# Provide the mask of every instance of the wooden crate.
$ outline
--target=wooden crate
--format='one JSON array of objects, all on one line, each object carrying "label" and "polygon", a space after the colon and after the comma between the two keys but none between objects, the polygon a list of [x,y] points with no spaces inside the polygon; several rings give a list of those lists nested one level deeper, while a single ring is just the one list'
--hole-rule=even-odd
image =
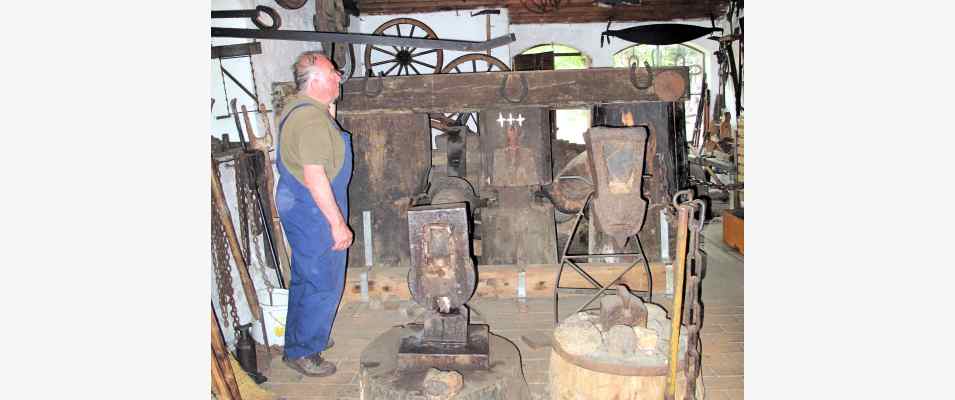
[{"label": "wooden crate", "polygon": [[734,209],[730,210],[724,210],[722,215],[723,219],[723,238],[725,243],[729,246],[736,249],[743,255],[744,249],[744,234],[743,209]]}]

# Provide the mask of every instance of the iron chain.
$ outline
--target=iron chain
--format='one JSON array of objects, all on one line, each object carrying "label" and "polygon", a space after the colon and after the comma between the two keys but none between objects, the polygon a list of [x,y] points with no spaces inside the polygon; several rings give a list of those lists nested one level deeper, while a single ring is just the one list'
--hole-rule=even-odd
[{"label": "iron chain", "polygon": [[687,262],[687,278],[685,290],[686,298],[683,318],[687,329],[687,349],[685,373],[686,381],[686,389],[685,400],[696,400],[696,384],[700,374],[701,362],[701,342],[699,334],[702,325],[703,311],[701,300],[701,283],[705,273],[705,254],[702,250],[701,232],[703,227],[706,213],[705,203],[699,200],[690,202],[691,209],[689,225],[690,237]]},{"label": "iron chain", "polygon": [[227,327],[231,324],[237,336],[240,323],[234,297],[234,293],[228,249],[226,242],[226,234],[213,200],[211,226],[212,258],[215,278],[217,287],[220,309],[224,313],[229,313],[229,318],[223,318],[223,324]]},{"label": "iron chain", "polygon": [[252,167],[260,160],[251,154],[242,154],[235,159],[235,168],[237,187],[237,197],[241,206],[242,222],[245,222],[243,229],[243,236],[246,240],[251,237],[251,245],[247,252],[247,260],[252,264],[252,256],[255,255],[256,265],[270,294],[274,288],[267,272],[267,262],[262,251],[264,247],[259,239],[265,228],[258,213],[258,194],[253,185],[252,179],[258,179],[252,176],[256,168]]},{"label": "iron chain", "polygon": [[696,177],[690,176],[689,181],[691,185],[700,185],[718,189],[726,191],[731,190],[739,190],[743,189],[743,183],[725,184],[720,184],[704,181]]}]

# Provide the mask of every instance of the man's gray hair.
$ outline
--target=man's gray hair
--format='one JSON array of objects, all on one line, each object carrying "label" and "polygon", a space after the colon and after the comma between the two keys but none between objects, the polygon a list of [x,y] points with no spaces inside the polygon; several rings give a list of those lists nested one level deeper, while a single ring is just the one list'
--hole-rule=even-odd
[{"label": "man's gray hair", "polygon": [[296,90],[300,92],[304,90],[307,82],[314,78],[315,75],[319,70],[316,64],[319,58],[329,60],[323,53],[316,51],[306,51],[298,56],[292,68],[295,82]]}]

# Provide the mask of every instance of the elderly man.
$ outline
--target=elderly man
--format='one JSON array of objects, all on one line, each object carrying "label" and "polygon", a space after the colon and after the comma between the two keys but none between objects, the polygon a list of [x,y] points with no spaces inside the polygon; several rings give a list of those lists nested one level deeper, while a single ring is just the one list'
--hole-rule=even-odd
[{"label": "elderly man", "polygon": [[322,359],[321,352],[331,346],[330,333],[344,285],[347,249],[352,244],[353,234],[347,224],[348,210],[348,186],[352,171],[352,152],[349,134],[340,130],[334,118],[334,104],[340,93],[340,75],[328,58],[320,53],[306,52],[298,57],[293,68],[298,93],[289,98],[278,119],[278,140],[277,165],[280,175],[277,188],[276,203],[292,253],[291,279],[283,361],[291,368],[307,376],[328,376],[336,371],[335,365]]}]

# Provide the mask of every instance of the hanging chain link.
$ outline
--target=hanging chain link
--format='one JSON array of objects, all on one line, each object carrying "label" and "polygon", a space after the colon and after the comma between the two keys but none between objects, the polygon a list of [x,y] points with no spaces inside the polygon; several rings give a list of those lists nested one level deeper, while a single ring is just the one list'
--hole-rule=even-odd
[{"label": "hanging chain link", "polygon": [[230,322],[237,336],[238,335],[240,322],[234,297],[234,291],[231,274],[230,259],[226,242],[226,234],[223,226],[213,198],[212,203],[211,234],[213,265],[219,300],[220,310],[224,313],[229,313],[229,318],[223,318],[223,323],[226,327],[230,327]]},{"label": "hanging chain link", "polygon": [[251,247],[247,249],[248,255],[247,259],[252,263],[252,256],[254,254],[256,267],[271,295],[274,288],[268,274],[267,261],[263,253],[264,246],[260,241],[260,237],[264,232],[265,227],[258,212],[258,195],[252,180],[256,177],[250,177],[258,168],[252,167],[262,160],[261,152],[241,154],[237,157],[234,164],[237,184],[237,198],[239,199],[241,219],[246,223],[243,228],[243,235],[246,239],[251,236]]},{"label": "hanging chain link", "polygon": [[696,384],[700,374],[701,362],[701,342],[699,334],[702,325],[703,311],[701,300],[701,282],[705,274],[706,263],[705,254],[702,250],[701,232],[704,224],[706,213],[706,207],[704,202],[700,200],[690,202],[691,209],[688,227],[690,232],[689,253],[687,259],[687,279],[685,289],[686,296],[683,319],[687,329],[687,349],[685,374],[686,380],[686,389],[685,400],[696,400]]},{"label": "hanging chain link", "polygon": [[249,203],[248,182],[247,174],[245,170],[245,154],[239,154],[235,159],[233,163],[233,167],[235,186],[237,214],[240,246],[242,254],[245,260],[249,260],[251,256],[249,241],[249,212],[251,204]]},{"label": "hanging chain link", "polygon": [[721,184],[705,181],[695,177],[691,176],[689,178],[689,183],[693,185],[700,185],[721,190],[739,190],[743,189],[744,185],[743,183],[725,184]]}]

